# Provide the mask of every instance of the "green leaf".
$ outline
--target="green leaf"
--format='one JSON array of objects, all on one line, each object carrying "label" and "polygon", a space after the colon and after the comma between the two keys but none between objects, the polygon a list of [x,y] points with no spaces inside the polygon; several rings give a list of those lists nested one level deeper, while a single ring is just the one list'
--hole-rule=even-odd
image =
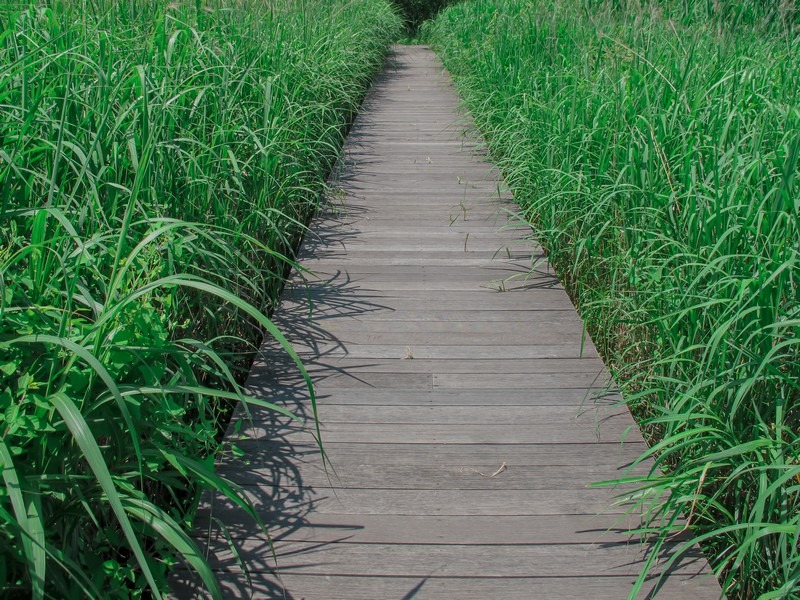
[{"label": "green leaf", "polygon": [[213,600],[222,600],[222,595],[217,583],[214,573],[197,545],[183,530],[180,524],[164,511],[150,502],[141,498],[126,498],[122,501],[128,513],[145,524],[162,539],[174,547],[199,575],[209,591]]},{"label": "green leaf", "polygon": [[117,385],[107,370],[98,359],[85,348],[66,338],[43,334],[33,334],[15,338],[6,343],[10,345],[15,344],[42,343],[48,343],[60,346],[70,351],[83,360],[94,370],[105,384],[116,401],[127,427],[137,461],[141,465],[141,453],[140,444],[136,434],[136,428],[125,401]]},{"label": "green leaf", "polygon": [[38,498],[32,499],[29,508],[26,503],[11,453],[4,440],[0,439],[0,459],[2,463],[2,477],[13,508],[15,517],[22,534],[23,551],[28,563],[28,569],[32,584],[32,597],[36,600],[42,600],[44,596],[46,565],[44,530],[40,515],[41,511]]},{"label": "green leaf", "polygon": [[80,448],[88,464],[105,494],[106,498],[115,514],[131,549],[135,556],[155,598],[160,599],[161,595],[150,568],[143,550],[132,527],[101,451],[86,422],[77,407],[69,397],[62,393],[56,393],[49,397],[71,432],[74,439]]}]

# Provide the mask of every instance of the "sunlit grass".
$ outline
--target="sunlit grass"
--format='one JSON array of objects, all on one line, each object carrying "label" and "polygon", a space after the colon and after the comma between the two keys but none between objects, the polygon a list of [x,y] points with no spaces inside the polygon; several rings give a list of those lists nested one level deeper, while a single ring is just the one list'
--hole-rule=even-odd
[{"label": "sunlit grass", "polygon": [[[265,332],[293,351],[268,319],[301,228],[314,207],[350,120],[400,23],[385,3],[374,0],[322,0],[314,2],[169,2],[157,0],[4,3],[0,11],[0,455],[3,482],[0,486],[0,588],[4,597],[158,597],[165,588],[166,567],[176,553],[197,570],[214,596],[220,597],[210,569],[185,531],[191,505],[201,486],[215,487],[255,515],[241,491],[213,474],[213,462],[227,406],[246,397],[239,384],[249,352]],[[246,401],[283,411],[262,398]]]},{"label": "sunlit grass", "polygon": [[581,3],[572,1],[474,0],[446,9],[426,32],[450,70],[509,181],[625,391],[626,397],[654,443],[651,453],[662,470],[641,481],[640,501],[650,519],[647,525],[663,542],[685,526],[676,517],[682,513],[702,543],[729,597],[797,597],[800,586],[800,343],[798,191],[800,44],[788,5],[773,3]]}]

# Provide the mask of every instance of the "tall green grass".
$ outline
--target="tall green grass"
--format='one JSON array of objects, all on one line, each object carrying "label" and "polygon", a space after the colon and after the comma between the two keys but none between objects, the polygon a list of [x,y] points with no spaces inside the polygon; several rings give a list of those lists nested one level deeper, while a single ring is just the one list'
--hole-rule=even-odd
[{"label": "tall green grass", "polygon": [[700,540],[729,598],[800,598],[800,253],[798,166],[800,151],[800,44],[789,3],[778,11],[772,3],[583,3],[571,0],[473,0],[449,8],[424,30],[449,69],[500,165],[622,386],[627,400],[651,439],[656,467],[628,500],[645,509],[645,527],[662,544],[688,525],[693,535],[681,551]]},{"label": "tall green grass", "polygon": [[275,408],[265,399],[246,398],[240,385],[248,354],[266,331],[292,351],[268,319],[296,241],[335,160],[347,126],[400,24],[388,5],[378,0],[168,2],[164,0],[4,2],[0,10],[0,505],[0,593],[5,597],[159,597],[166,587],[166,568],[177,554],[198,571],[215,598],[220,595],[210,570],[186,532],[193,500],[203,486],[213,486],[248,508],[241,491],[212,472],[227,406],[240,400]]}]

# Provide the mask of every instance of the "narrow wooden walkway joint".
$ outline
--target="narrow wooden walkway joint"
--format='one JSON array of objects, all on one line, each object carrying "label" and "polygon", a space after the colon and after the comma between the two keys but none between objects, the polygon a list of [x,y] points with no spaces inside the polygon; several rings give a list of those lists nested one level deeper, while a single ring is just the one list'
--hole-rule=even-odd
[{"label": "narrow wooden walkway joint", "polygon": [[[589,483],[617,478],[645,447],[627,410],[608,389],[609,377],[570,302],[527,229],[513,219],[514,205],[497,171],[481,155],[481,147],[458,111],[451,83],[435,55],[424,47],[400,47],[373,88],[347,142],[335,193],[314,223],[302,250],[302,263],[314,276],[292,276],[275,319],[309,367],[317,391],[323,440],[333,468],[326,471],[309,430],[262,410],[241,418],[230,434],[246,457],[223,462],[222,471],[246,488],[271,531],[278,568],[265,535],[239,510],[219,498],[209,498],[201,510],[198,534],[222,580],[227,596],[319,600],[439,598],[446,599],[627,598],[648,546],[624,534],[635,518],[613,503],[620,490],[587,487]],[[308,393],[294,366],[267,341],[248,382],[250,392],[309,417]],[[697,551],[678,564],[658,591],[658,598],[716,598],[721,593],[702,555]],[[175,578],[176,597],[197,597],[195,585],[186,575]],[[248,567],[250,581],[240,573],[240,561]]]}]

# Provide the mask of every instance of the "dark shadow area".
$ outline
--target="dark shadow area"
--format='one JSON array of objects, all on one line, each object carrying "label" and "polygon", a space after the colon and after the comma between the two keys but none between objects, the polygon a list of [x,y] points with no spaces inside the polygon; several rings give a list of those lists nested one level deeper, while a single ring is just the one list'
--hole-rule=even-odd
[{"label": "dark shadow area", "polygon": [[[659,591],[663,589],[670,575],[679,573],[682,580],[689,581],[696,578],[704,578],[713,577],[708,570],[708,562],[698,546],[688,547],[668,568],[664,567],[678,549],[686,543],[690,536],[679,533],[664,544],[661,548],[648,575],[644,580],[644,589],[648,591],[644,597],[649,600],[656,597]],[[623,570],[627,567],[634,567],[638,570],[649,558],[650,549],[648,543],[641,539],[632,538],[629,542],[622,544],[616,542],[596,544],[598,549],[632,548],[632,560],[620,564],[615,568]]]},{"label": "dark shadow area", "polygon": [[428,581],[429,577],[425,577],[418,582],[413,588],[409,590],[409,592],[402,597],[401,600],[411,600],[416,597],[417,593],[421,591],[426,582]]},{"label": "dark shadow area", "polygon": [[[659,593],[667,584],[668,578],[674,574],[679,574],[682,579],[693,579],[714,577],[709,572],[708,561],[699,547],[695,545],[682,554],[671,566],[665,569],[656,569],[660,572],[648,576],[646,580],[652,587],[645,596],[645,600],[651,600],[657,597]],[[664,563],[668,557],[668,552],[673,551],[677,540],[661,553],[660,563]]]},{"label": "dark shadow area", "polygon": [[[308,524],[307,516],[319,500],[326,497],[304,483],[300,467],[311,462],[325,468],[313,425],[315,418],[310,392],[297,366],[275,340],[267,339],[259,351],[246,385],[248,394],[293,413],[294,419],[272,409],[240,404],[228,429],[225,448],[218,458],[218,473],[240,487],[255,509],[264,529],[241,506],[227,498],[207,493],[202,498],[195,522],[196,539],[203,549],[213,569],[221,575],[226,591],[236,598],[293,598],[280,582],[280,559],[292,556],[278,544]],[[385,308],[372,302],[368,291],[352,286],[349,278],[339,276],[324,280],[309,280],[306,284],[285,289],[281,306],[274,317],[282,329],[311,341],[310,350],[316,354],[323,342],[335,350],[343,348],[339,341],[316,325],[314,312],[320,310],[328,317],[354,316]],[[301,254],[306,257],[323,257],[343,251],[351,235],[342,226],[343,220],[332,221],[326,212],[321,215],[324,224],[307,237]],[[175,598],[202,598],[202,588],[198,580],[184,568],[175,570],[171,582]],[[360,527],[337,526],[342,536],[334,534],[332,540],[302,548],[303,553],[319,552],[328,545],[348,538],[348,532]]]},{"label": "dark shadow area", "polygon": [[406,31],[409,36],[415,36],[424,21],[434,18],[438,13],[449,5],[456,2],[453,0],[392,0],[392,4],[396,6],[405,23]]}]

